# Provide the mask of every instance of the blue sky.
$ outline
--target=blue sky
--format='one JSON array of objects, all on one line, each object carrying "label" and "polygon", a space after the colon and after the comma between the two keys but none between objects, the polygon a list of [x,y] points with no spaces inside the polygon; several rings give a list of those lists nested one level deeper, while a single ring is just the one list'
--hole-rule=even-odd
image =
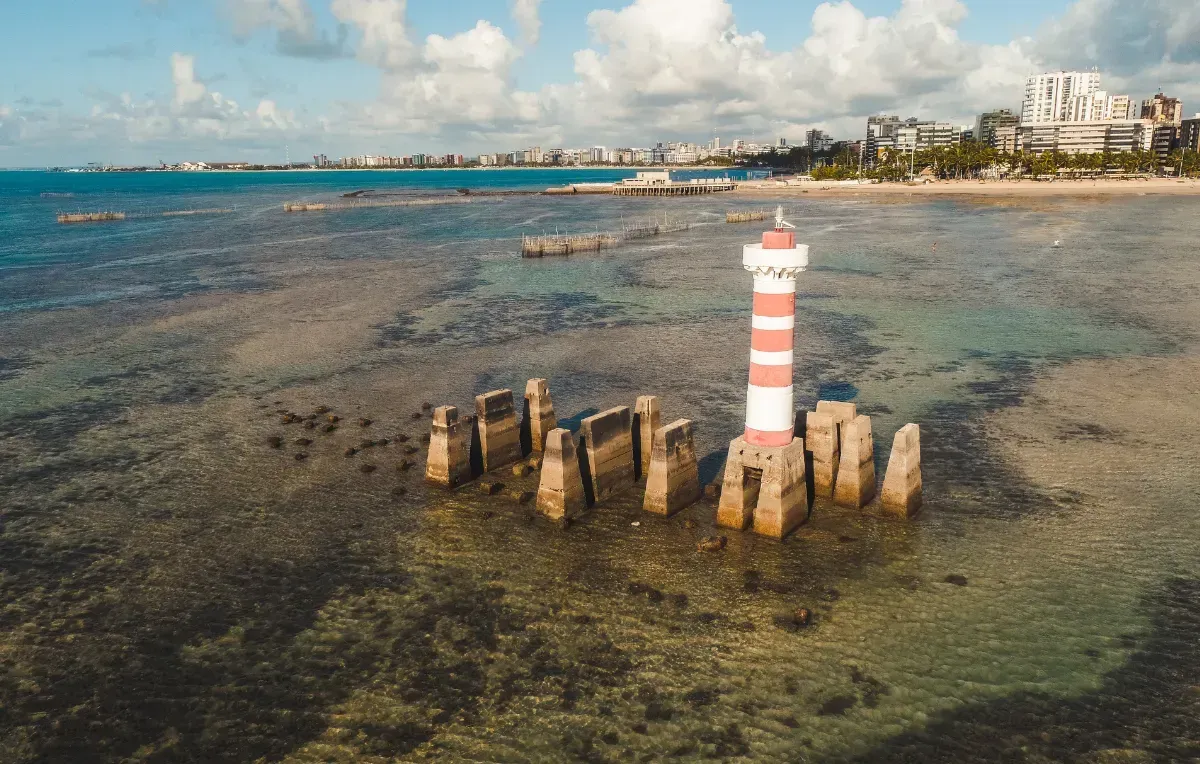
[{"label": "blue sky", "polygon": [[[144,162],[190,158],[253,158],[284,142],[296,144],[295,154],[324,153],[505,150],[533,143],[645,145],[663,139],[700,139],[714,132],[766,140],[814,126],[850,133],[874,109],[966,122],[977,108],[1019,105],[1021,78],[1038,67],[1097,65],[1107,85],[1143,99],[1157,85],[1194,94],[1200,16],[1190,4],[1171,0],[864,0],[832,4],[757,0],[185,0],[5,0],[5,43],[0,50],[0,151],[0,165],[17,166],[91,161]],[[519,1],[541,24],[536,43],[524,34],[512,8]],[[441,35],[442,45],[428,45],[430,35]]]}]

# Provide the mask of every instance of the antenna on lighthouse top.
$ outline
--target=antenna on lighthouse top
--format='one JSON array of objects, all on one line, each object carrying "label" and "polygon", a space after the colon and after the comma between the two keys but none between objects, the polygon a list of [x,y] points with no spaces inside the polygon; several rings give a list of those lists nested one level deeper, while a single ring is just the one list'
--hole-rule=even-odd
[{"label": "antenna on lighthouse top", "polygon": [[777,207],[775,223],[775,231],[782,231],[786,228],[794,229],[796,227],[784,220],[783,214],[783,207],[781,205]]}]

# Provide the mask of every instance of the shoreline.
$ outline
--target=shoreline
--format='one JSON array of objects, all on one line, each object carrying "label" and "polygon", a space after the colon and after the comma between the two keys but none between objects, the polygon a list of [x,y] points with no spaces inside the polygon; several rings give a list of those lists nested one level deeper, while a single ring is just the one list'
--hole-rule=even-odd
[{"label": "shoreline", "polygon": [[914,185],[891,183],[852,185],[838,185],[834,183],[813,182],[802,185],[785,185],[770,181],[752,181],[740,183],[737,189],[730,193],[737,196],[816,196],[877,198],[959,196],[1012,197],[1169,195],[1174,196],[1200,195],[1200,179],[1155,178],[1135,180],[982,181],[970,180],[935,181]]}]

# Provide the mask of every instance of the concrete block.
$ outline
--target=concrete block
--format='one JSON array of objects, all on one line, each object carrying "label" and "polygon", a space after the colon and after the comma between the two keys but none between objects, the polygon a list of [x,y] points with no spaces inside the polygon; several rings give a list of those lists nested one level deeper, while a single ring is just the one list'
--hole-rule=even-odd
[{"label": "concrete block", "polygon": [[722,527],[744,530],[750,526],[758,499],[761,482],[761,471],[747,470],[745,455],[750,446],[740,437],[731,442],[727,456],[717,515],[717,524]]},{"label": "concrete block", "polygon": [[521,425],[521,440],[522,450],[526,454],[543,452],[546,437],[550,431],[558,426],[548,386],[547,379],[531,379],[527,384],[524,396],[524,414]]},{"label": "concrete block", "polygon": [[793,439],[792,443],[761,459],[763,474],[759,497],[753,520],[754,533],[775,538],[783,538],[806,520],[808,511],[804,443],[802,439]]},{"label": "concrete block", "polygon": [[871,423],[870,416],[860,415],[842,428],[841,456],[835,484],[834,500],[837,504],[854,508],[860,508],[866,505],[875,497],[876,491]]},{"label": "concrete block", "polygon": [[488,472],[511,465],[522,458],[519,429],[511,390],[499,390],[475,397],[480,457],[480,464],[483,472]]},{"label": "concrete block", "polygon": [[585,451],[587,472],[584,483],[590,483],[591,491],[590,501],[600,502],[633,486],[635,481],[632,432],[632,417],[629,407],[617,407],[583,419],[581,425],[582,445]]},{"label": "concrete block", "polygon": [[783,538],[806,519],[808,507],[805,473],[804,440],[794,439],[789,445],[781,447],[761,447],[750,445],[740,437],[731,442],[717,516],[717,525],[744,530],[753,525],[755,532],[776,538]]},{"label": "concrete block", "polygon": [[808,413],[806,419],[805,442],[806,448],[813,456],[812,464],[814,491],[816,496],[829,497],[833,495],[840,450],[838,439],[838,428],[832,416],[827,413]]},{"label": "concrete block", "polygon": [[586,510],[587,502],[573,435],[567,429],[554,429],[548,433],[545,442],[545,456],[540,477],[536,506],[540,513],[554,520],[576,516]]},{"label": "concrete block", "polygon": [[465,440],[456,406],[444,406],[436,409],[433,414],[425,479],[431,483],[445,487],[456,487],[467,482],[472,478],[469,457],[469,445]]},{"label": "concrete block", "polygon": [[639,396],[636,401],[633,421],[636,476],[640,478],[648,475],[650,466],[654,435],[661,426],[661,413],[659,399],[655,396]]},{"label": "concrete block", "polygon": [[882,504],[886,514],[906,519],[915,515],[922,505],[922,480],[920,446],[920,432],[918,424],[910,423],[900,429],[895,436],[883,483]]},{"label": "concrete block", "polygon": [[669,516],[696,502],[701,497],[701,491],[694,445],[692,423],[684,418],[660,428],[654,434],[643,507],[646,511]]}]

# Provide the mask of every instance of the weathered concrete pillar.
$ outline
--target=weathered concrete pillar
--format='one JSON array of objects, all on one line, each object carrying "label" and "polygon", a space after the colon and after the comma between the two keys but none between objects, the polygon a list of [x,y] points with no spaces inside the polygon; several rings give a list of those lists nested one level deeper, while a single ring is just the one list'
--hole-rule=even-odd
[{"label": "weathered concrete pillar", "polygon": [[808,507],[804,447],[803,439],[794,439],[792,443],[762,461],[763,469],[762,483],[757,506],[754,514],[753,529],[758,534],[776,538],[783,538],[806,520]]},{"label": "weathered concrete pillar", "polygon": [[806,476],[803,439],[795,439],[784,447],[767,447],[748,444],[744,438],[736,438],[730,446],[717,516],[717,525],[744,530],[752,525],[755,532],[776,538],[783,538],[806,519],[808,510]]},{"label": "weathered concrete pillar", "polygon": [[484,394],[476,397],[476,408],[482,471],[487,472],[513,464],[522,458],[519,430],[512,391],[505,389]]},{"label": "weathered concrete pillar", "polygon": [[586,510],[587,502],[573,435],[567,429],[553,429],[547,435],[545,441],[545,456],[540,477],[537,499],[537,508],[540,513],[552,519],[576,516]]},{"label": "weathered concrete pillar", "polygon": [[469,446],[464,440],[460,425],[457,408],[453,406],[445,406],[434,409],[426,471],[426,480],[431,483],[445,487],[453,488],[468,482],[472,478],[469,457]]},{"label": "weathered concrete pillar", "polygon": [[719,526],[741,530],[745,530],[752,522],[754,511],[758,501],[761,482],[761,472],[746,469],[745,453],[747,446],[743,438],[739,437],[731,442],[727,456],[716,521]]},{"label": "weathered concrete pillar", "polygon": [[648,475],[651,462],[651,455],[655,434],[661,426],[661,413],[659,399],[655,396],[639,396],[636,401],[633,421],[636,476],[640,478]]},{"label": "weathered concrete pillar", "polygon": [[692,423],[684,418],[654,431],[644,502],[643,506],[646,511],[669,516],[700,500],[701,493],[694,444]]},{"label": "weathered concrete pillar", "polygon": [[882,504],[887,514],[907,519],[915,515],[922,505],[922,480],[920,446],[920,432],[918,424],[910,423],[900,429],[895,436],[883,483]]},{"label": "weathered concrete pillar", "polygon": [[832,416],[826,413],[809,412],[806,417],[805,445],[807,450],[813,454],[813,479],[815,496],[832,497],[839,457],[838,428]]},{"label": "weathered concrete pillar", "polygon": [[588,472],[584,482],[590,482],[591,491],[590,500],[598,503],[635,485],[631,413],[629,407],[617,407],[584,419],[581,423],[581,433]]},{"label": "weathered concrete pillar", "polygon": [[[833,448],[830,491],[824,496],[832,496],[841,457],[845,429],[857,416],[856,404],[850,402],[818,401],[816,409],[817,414],[830,416],[833,423],[834,444]],[[822,495],[818,490],[817,495]]]},{"label": "weathered concrete pillar", "polygon": [[551,430],[557,428],[557,421],[546,379],[530,379],[524,395],[524,415],[521,426],[521,442],[523,453],[527,454],[544,451],[546,437]]},{"label": "weathered concrete pillar", "polygon": [[835,484],[834,500],[837,504],[854,508],[862,508],[874,498],[876,491],[871,423],[870,416],[860,415],[842,429],[841,456]]}]

